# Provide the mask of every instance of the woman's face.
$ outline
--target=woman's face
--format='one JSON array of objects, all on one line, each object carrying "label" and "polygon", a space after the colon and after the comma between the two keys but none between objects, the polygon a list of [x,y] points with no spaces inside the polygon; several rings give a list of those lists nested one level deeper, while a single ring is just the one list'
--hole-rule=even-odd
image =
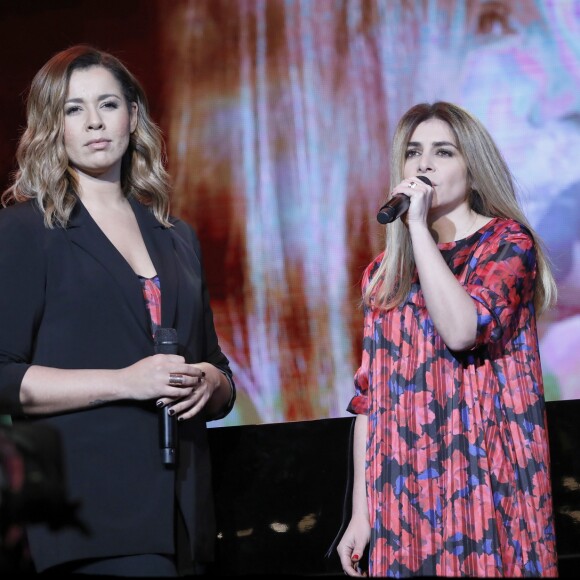
[{"label": "woman's face", "polygon": [[430,210],[440,210],[446,214],[461,205],[467,203],[468,185],[468,172],[465,159],[458,149],[455,136],[446,122],[433,118],[419,124],[413,133],[407,146],[404,169],[404,177],[409,178],[419,175],[423,175],[429,178],[434,188],[434,194]]},{"label": "woman's face", "polygon": [[137,121],[137,104],[133,102],[129,108],[123,94],[121,86],[110,71],[101,66],[93,66],[86,69],[75,70],[71,76],[64,111],[64,144],[70,163],[78,172],[94,177],[116,180],[120,178],[121,161],[129,143],[130,135],[135,129]]}]

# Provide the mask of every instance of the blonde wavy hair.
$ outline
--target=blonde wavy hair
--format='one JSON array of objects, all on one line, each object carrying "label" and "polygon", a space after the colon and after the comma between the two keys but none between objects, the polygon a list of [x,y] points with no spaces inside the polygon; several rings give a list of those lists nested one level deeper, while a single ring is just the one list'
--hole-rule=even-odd
[{"label": "blonde wavy hair", "polygon": [[[455,136],[458,148],[465,160],[468,171],[468,181],[471,185],[469,200],[471,209],[480,214],[490,217],[511,218],[523,225],[532,233],[536,249],[538,270],[534,303],[538,315],[555,304],[557,297],[557,287],[541,241],[528,222],[517,199],[512,175],[501,153],[490,135],[481,122],[464,109],[455,104],[444,102],[418,104],[409,109],[400,120],[395,131],[392,147],[390,180],[391,190],[402,181],[407,145],[417,126],[428,119],[439,119],[447,124]],[[404,302],[409,293],[415,269],[415,263],[408,229],[400,219],[386,226],[385,254],[381,263],[364,292],[363,303],[386,310],[391,309]]]},{"label": "blonde wavy hair", "polygon": [[26,127],[19,141],[16,153],[17,167],[12,184],[1,195],[1,204],[5,206],[34,199],[43,213],[46,226],[50,228],[57,226],[66,227],[78,197],[78,182],[75,171],[71,168],[64,144],[64,110],[70,79],[73,71],[98,66],[103,67],[112,73],[119,83],[128,106],[136,102],[138,106],[138,116],[137,125],[122,161],[121,184],[125,196],[134,198],[149,207],[159,222],[168,227],[170,189],[169,178],[165,168],[165,147],[160,129],[149,116],[147,98],[141,85],[120,60],[110,54],[87,45],[75,45],[54,55],[36,74],[31,84],[26,103]]}]

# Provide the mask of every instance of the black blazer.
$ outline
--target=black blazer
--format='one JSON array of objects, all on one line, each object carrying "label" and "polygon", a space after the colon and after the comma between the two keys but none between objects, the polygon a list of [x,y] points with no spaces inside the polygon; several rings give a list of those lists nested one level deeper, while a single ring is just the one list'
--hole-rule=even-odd
[{"label": "black blazer", "polygon": [[190,533],[195,560],[211,561],[215,538],[206,420],[220,418],[230,411],[236,395],[228,360],[219,347],[203,271],[199,242],[193,230],[181,220],[172,219],[173,228],[162,227],[147,208],[132,199],[132,205],[147,248],[161,281],[162,326],[176,328],[181,352],[188,362],[211,362],[229,377],[235,395],[219,417],[197,418],[179,424],[178,471],[162,465],[158,435],[159,416],[154,401],[121,401],[90,409],[47,416],[24,417],[19,400],[20,381],[30,364],[61,368],[117,369],[125,367],[155,352],[140,280],[125,260],[105,236],[80,201],[76,205],[67,228],[47,229],[35,202],[22,203],[0,210],[0,412],[10,413],[14,420],[43,421],[57,428],[61,434],[70,501],[80,501],[79,517],[89,528],[88,536],[73,528],[52,531],[42,524],[28,527],[31,552],[38,572],[55,564],[80,558],[143,553],[174,553],[174,503],[177,498]]}]

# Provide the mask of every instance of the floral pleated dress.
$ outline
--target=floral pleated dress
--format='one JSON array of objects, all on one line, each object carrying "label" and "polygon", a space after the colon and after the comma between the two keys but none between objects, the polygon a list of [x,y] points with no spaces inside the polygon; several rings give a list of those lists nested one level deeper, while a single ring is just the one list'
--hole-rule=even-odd
[{"label": "floral pleated dress", "polygon": [[[444,259],[474,301],[478,318],[476,347],[466,352],[451,352],[439,336],[427,311],[417,275],[406,303],[388,312],[365,307],[362,363],[355,376],[355,394],[348,407],[350,412],[368,414],[366,477],[371,529],[368,575],[388,577],[431,576],[476,576],[481,577],[558,576],[544,395],[533,299],[536,271],[536,255],[532,237],[524,227],[512,220],[495,218],[467,239],[438,245]],[[382,253],[367,267],[362,283],[364,288],[382,260]]]}]

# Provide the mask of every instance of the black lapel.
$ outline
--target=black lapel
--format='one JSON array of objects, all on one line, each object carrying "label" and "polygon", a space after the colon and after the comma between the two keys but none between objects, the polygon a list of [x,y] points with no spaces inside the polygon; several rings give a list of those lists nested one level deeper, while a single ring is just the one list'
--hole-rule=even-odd
[{"label": "black lapel", "polygon": [[126,302],[129,310],[134,316],[138,324],[151,340],[150,325],[143,297],[141,282],[130,266],[98,226],[79,199],[72,212],[67,229],[71,242],[82,248],[88,254],[98,261],[105,271],[109,273],[112,281],[116,286],[122,299]]}]

